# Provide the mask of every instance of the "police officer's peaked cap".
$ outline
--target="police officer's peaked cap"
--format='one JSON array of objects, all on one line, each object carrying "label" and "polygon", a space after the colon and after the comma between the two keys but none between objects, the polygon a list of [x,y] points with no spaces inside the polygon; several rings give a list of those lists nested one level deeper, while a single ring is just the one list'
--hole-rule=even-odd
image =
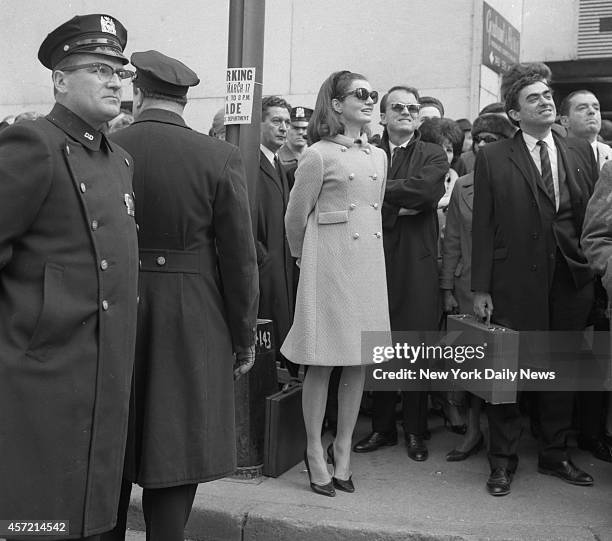
[{"label": "police officer's peaked cap", "polygon": [[196,73],[180,61],[153,50],[132,53],[130,61],[137,68],[136,75],[133,81],[136,86],[171,96],[182,97],[186,95],[189,87],[198,85],[200,81]]},{"label": "police officer's peaked cap", "polygon": [[128,64],[128,59],[122,54],[127,42],[127,30],[118,20],[111,16],[102,14],[88,14],[90,15],[77,16],[59,26],[48,35],[41,45],[38,54],[39,61],[48,69],[54,69],[60,61],[71,54],[84,53],[114,57],[124,64]]},{"label": "police officer's peaked cap", "polygon": [[290,114],[291,122],[300,122],[298,121],[308,122],[313,114],[313,110],[309,108],[300,106],[298,107],[292,107]]}]

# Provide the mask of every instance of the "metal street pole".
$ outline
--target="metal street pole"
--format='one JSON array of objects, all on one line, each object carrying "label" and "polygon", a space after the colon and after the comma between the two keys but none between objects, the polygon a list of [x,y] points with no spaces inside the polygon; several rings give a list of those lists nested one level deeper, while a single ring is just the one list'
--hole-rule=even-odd
[{"label": "metal street pole", "polygon": [[[228,68],[255,68],[255,81],[251,120],[251,124],[228,125],[226,129],[226,137],[229,142],[238,146],[241,153],[246,173],[254,235],[257,230],[256,188],[259,176],[260,136],[264,33],[265,21],[265,0],[230,0],[229,23]],[[278,390],[275,356],[271,343],[258,339],[257,355],[255,365],[247,375],[242,377],[235,385],[237,468],[236,475],[240,477],[253,477],[261,475],[264,458],[265,398]],[[258,337],[271,334],[271,322],[258,322]]]}]

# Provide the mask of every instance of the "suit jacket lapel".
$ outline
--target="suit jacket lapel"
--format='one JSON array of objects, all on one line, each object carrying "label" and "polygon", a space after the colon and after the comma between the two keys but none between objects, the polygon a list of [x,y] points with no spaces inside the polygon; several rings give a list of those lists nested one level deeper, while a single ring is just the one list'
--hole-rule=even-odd
[{"label": "suit jacket lapel", "polygon": [[510,159],[518,169],[529,186],[539,207],[539,197],[537,191],[538,183],[546,194],[546,190],[543,186],[541,176],[530,156],[522,135],[520,129],[514,136],[510,150]]},{"label": "suit jacket lapel", "polygon": [[469,211],[473,211],[473,201],[474,187],[472,182],[470,185],[464,186],[460,193],[462,199],[469,210]]},{"label": "suit jacket lapel", "polygon": [[566,176],[566,184],[569,190],[574,219],[579,226],[579,231],[582,226],[582,222],[584,215],[584,210],[586,205],[585,200],[585,187],[581,186],[578,177],[579,168],[576,165],[576,161],[570,158],[568,150],[573,148],[573,152],[578,152],[570,140],[565,141],[558,137],[555,137],[555,143],[557,147],[560,159],[564,167]]},{"label": "suit jacket lapel", "polygon": [[288,195],[283,188],[283,179],[279,178],[277,172],[266,156],[260,150],[260,168],[268,179],[268,180],[274,184],[279,191],[283,198],[286,204]]}]

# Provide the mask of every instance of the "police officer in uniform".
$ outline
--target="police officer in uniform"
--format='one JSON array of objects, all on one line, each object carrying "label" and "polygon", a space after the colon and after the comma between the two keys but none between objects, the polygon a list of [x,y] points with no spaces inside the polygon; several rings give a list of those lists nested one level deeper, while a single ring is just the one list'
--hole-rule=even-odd
[{"label": "police officer in uniform", "polygon": [[225,477],[235,471],[234,391],[233,378],[245,373],[254,363],[254,338],[258,301],[258,274],[245,177],[238,149],[230,144],[188,128],[182,116],[189,88],[200,83],[196,74],[181,62],[155,51],[135,52],[130,59],[135,68],[133,111],[135,122],[112,137],[132,154],[135,164],[134,183],[141,265],[137,348],[124,481],[117,528],[103,539],[124,539],[131,483],[143,486],[143,505],[148,541],[182,541],[198,483]]},{"label": "police officer in uniform", "polygon": [[[307,131],[308,123],[314,110],[302,106],[291,108],[290,117],[291,121],[288,129],[285,143],[278,149],[278,156],[281,163],[287,171],[291,170],[294,173],[299,158],[307,147]],[[290,188],[293,184],[291,181]]]},{"label": "police officer in uniform", "polygon": [[123,67],[128,61],[123,55],[128,33],[113,16],[94,14],[75,17],[50,33],[39,48],[39,61],[51,70],[56,103],[48,116],[10,126],[0,132],[0,458],[0,508],[3,519],[67,519],[70,526],[51,523],[51,539],[96,539],[115,525],[125,445],[136,326],[138,254],[132,187],[132,161],[129,155],[103,135],[104,124],[120,112],[121,80],[134,75]]}]

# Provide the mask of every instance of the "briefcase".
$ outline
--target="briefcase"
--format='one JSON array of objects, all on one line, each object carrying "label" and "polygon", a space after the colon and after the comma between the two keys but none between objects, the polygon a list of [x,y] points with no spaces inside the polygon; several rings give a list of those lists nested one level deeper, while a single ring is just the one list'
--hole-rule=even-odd
[{"label": "briefcase", "polygon": [[265,416],[264,459],[263,475],[277,477],[303,460],[303,454],[306,447],[306,433],[302,410],[302,385],[298,383],[289,384],[282,390],[266,398]]},{"label": "briefcase", "polygon": [[459,364],[454,360],[449,361],[447,368],[460,369],[460,376],[453,381],[460,387],[482,398],[491,404],[514,403],[517,395],[519,360],[519,332],[508,328],[493,324],[487,324],[479,320],[474,315],[458,314],[460,315],[449,315],[447,319],[447,335],[454,346],[477,346],[482,348],[483,356],[475,355]]}]

